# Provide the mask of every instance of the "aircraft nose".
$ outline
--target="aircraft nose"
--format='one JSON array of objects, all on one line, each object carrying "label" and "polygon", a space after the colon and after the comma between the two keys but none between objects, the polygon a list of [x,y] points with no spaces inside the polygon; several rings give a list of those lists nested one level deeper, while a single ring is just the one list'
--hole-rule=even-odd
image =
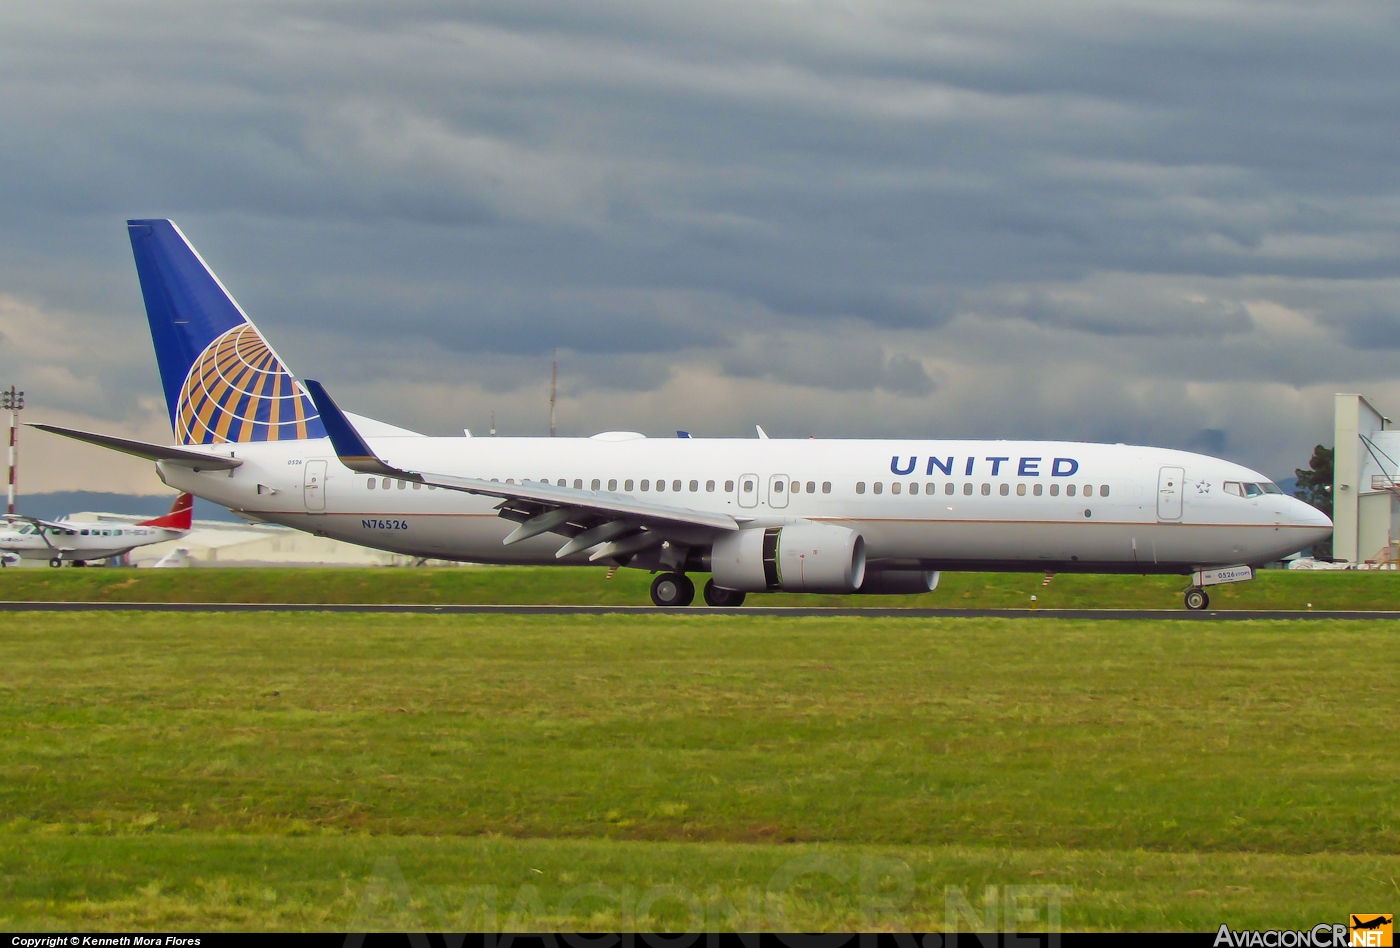
[{"label": "aircraft nose", "polygon": [[1316,532],[1311,536],[1310,542],[1316,542],[1323,539],[1333,531],[1333,522],[1326,514],[1309,504],[1297,498],[1288,498],[1289,506],[1286,511],[1288,521],[1291,525],[1309,528]]}]

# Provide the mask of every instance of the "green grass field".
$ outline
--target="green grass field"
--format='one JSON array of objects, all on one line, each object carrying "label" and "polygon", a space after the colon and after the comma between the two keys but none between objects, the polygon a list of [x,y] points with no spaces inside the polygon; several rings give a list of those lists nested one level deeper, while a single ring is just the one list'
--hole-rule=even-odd
[{"label": "green grass field", "polygon": [[1016,895],[1044,922],[1054,892],[1067,929],[1303,927],[1400,902],[1400,761],[1394,693],[1400,655],[1392,622],[1121,622],[646,616],[581,617],[70,614],[7,614],[0,646],[0,921],[3,929],[459,927],[943,927],[951,891],[985,921]]},{"label": "green grass field", "polygon": [[[622,569],[609,581],[604,568],[566,567],[483,567],[423,569],[193,569],[189,570],[11,569],[0,571],[0,601],[47,601],[350,603],[451,603],[649,605],[649,573]],[[1057,575],[1047,587],[1039,574],[944,573],[937,590],[924,596],[833,596],[778,594],[750,596],[750,605],[828,605],[854,607],[1029,608],[1034,594],[1037,608],[1181,608],[1186,576],[1135,576]],[[1212,609],[1313,609],[1400,610],[1400,572],[1270,571],[1260,571],[1255,581],[1211,588]]]}]

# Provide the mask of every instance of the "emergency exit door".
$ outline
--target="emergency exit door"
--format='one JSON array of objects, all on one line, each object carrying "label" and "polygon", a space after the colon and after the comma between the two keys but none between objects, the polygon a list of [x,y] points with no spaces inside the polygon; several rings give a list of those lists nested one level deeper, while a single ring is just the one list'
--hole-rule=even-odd
[{"label": "emergency exit door", "polygon": [[1184,469],[1179,467],[1162,467],[1159,472],[1159,483],[1157,497],[1157,514],[1160,521],[1178,521],[1182,518],[1183,504],[1183,491]]},{"label": "emergency exit door", "polygon": [[307,512],[325,512],[325,482],[327,470],[327,460],[309,460],[304,467],[304,501]]}]

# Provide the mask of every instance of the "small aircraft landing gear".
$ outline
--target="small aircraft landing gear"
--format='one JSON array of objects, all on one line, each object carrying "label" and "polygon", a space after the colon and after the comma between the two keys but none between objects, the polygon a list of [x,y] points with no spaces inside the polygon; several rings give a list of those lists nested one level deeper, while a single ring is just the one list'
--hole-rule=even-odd
[{"label": "small aircraft landing gear", "polygon": [[651,598],[657,607],[680,607],[689,605],[693,601],[695,592],[694,583],[683,574],[675,573],[662,573],[655,578],[651,586]]},{"label": "small aircraft landing gear", "polygon": [[49,560],[48,564],[50,567],[57,568],[62,567],[64,561],[59,557],[54,557]]},{"label": "small aircraft landing gear", "polygon": [[1186,591],[1184,597],[1186,609],[1195,611],[1207,609],[1210,601],[1207,593],[1202,588],[1194,587]]},{"label": "small aircraft landing gear", "polygon": [[736,608],[742,605],[747,595],[741,591],[731,590],[716,586],[713,579],[709,579],[703,589],[703,599],[709,606],[718,607]]}]

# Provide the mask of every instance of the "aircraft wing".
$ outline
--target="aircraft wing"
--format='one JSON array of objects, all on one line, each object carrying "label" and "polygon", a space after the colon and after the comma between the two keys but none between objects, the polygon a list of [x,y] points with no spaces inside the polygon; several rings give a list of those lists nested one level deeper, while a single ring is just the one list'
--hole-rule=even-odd
[{"label": "aircraft wing", "polygon": [[231,457],[223,457],[177,447],[164,446],[45,424],[30,423],[26,426],[154,461],[162,461],[190,467],[196,471],[205,470],[228,470],[242,465],[242,460]]},{"label": "aircraft wing", "polygon": [[378,457],[318,381],[304,381],[342,464],[357,472],[418,482],[446,489],[499,498],[498,514],[521,525],[503,540],[507,545],[545,533],[555,533],[569,538],[556,554],[560,558],[594,548],[590,557],[593,561],[629,556],[669,541],[686,546],[712,542],[715,537],[739,529],[739,521],[729,515],[637,500],[629,495],[584,490],[538,483],[516,484],[396,468]]}]

